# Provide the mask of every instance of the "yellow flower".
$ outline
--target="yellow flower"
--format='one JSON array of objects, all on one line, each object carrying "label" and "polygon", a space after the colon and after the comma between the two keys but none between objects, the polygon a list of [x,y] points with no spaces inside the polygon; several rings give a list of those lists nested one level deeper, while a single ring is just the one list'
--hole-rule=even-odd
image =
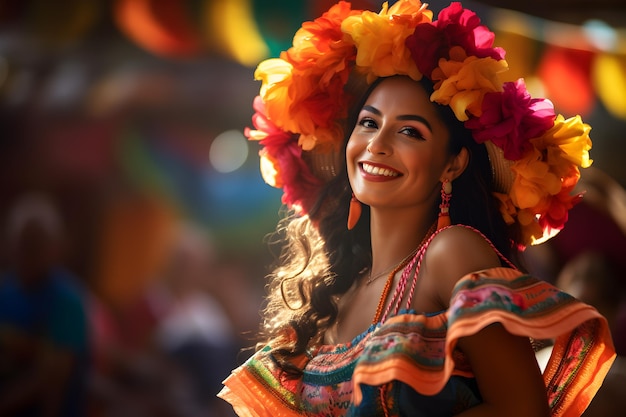
[{"label": "yellow flower", "polygon": [[432,21],[432,12],[426,9],[426,5],[416,0],[400,0],[388,9],[388,4],[385,2],[380,13],[365,11],[360,15],[347,17],[343,22],[341,27],[343,32],[351,36],[357,48],[356,65],[367,77],[367,83],[373,82],[376,78],[400,74],[407,75],[416,80],[421,79],[421,75],[405,43],[407,37],[413,34],[416,24]]},{"label": "yellow flower", "polygon": [[400,0],[395,2],[387,12],[388,2],[384,3],[380,14],[383,15],[411,16],[413,18],[420,16],[420,14],[427,18],[429,22],[432,21],[433,13],[432,11],[426,9],[429,4],[422,3],[418,0]]},{"label": "yellow flower", "polygon": [[289,88],[292,76],[292,65],[282,59],[275,58],[266,60],[260,63],[254,73],[254,78],[261,81],[260,95],[265,105],[267,117],[275,123],[279,127],[292,132],[292,126],[289,126],[291,119],[288,112],[290,106],[291,100],[289,96]]},{"label": "yellow flower", "polygon": [[509,68],[505,60],[496,60],[490,57],[482,58],[471,56],[461,62],[452,60],[440,59],[438,68],[433,71],[433,81],[438,81],[435,85],[435,90],[431,96],[431,100],[440,104],[450,106],[459,120],[465,122],[468,118],[468,112],[477,117],[482,114],[481,104],[485,93],[502,91],[502,84],[497,75]]},{"label": "yellow flower", "polygon": [[559,114],[556,118],[554,126],[539,138],[530,140],[538,149],[548,149],[548,162],[552,165],[559,165],[556,170],[558,172],[565,172],[568,165],[572,163],[578,166],[585,168],[589,167],[592,163],[589,154],[592,144],[589,134],[591,127],[587,124],[582,122],[581,116],[576,116],[565,120],[563,116]]}]

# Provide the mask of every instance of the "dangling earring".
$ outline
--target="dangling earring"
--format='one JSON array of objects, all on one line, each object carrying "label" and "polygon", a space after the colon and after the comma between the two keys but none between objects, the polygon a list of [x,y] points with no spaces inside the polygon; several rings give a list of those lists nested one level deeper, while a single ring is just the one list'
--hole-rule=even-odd
[{"label": "dangling earring", "polygon": [[437,225],[437,230],[451,225],[451,222],[449,214],[450,200],[451,199],[452,187],[451,183],[448,179],[444,179],[442,183],[441,192],[441,203],[439,207],[440,209]]},{"label": "dangling earring", "polygon": [[361,204],[356,198],[353,193],[350,201],[347,225],[348,230],[352,230],[355,226],[360,218],[362,209]]}]

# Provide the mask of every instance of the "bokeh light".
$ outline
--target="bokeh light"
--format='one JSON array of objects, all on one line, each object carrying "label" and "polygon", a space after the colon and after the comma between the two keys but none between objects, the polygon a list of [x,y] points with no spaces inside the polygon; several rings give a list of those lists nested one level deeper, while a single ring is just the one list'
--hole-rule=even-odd
[{"label": "bokeh light", "polygon": [[248,143],[242,132],[237,130],[228,130],[218,135],[213,141],[210,148],[209,160],[214,169],[221,173],[227,173],[232,172],[238,169],[246,162],[248,155]]}]

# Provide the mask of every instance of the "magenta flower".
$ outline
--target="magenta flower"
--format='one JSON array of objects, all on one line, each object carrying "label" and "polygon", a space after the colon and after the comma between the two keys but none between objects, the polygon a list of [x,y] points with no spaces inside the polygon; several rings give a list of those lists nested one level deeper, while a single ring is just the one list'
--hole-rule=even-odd
[{"label": "magenta flower", "polygon": [[489,140],[499,147],[503,149],[505,158],[514,161],[521,159],[525,153],[531,149],[532,145],[529,140],[540,136],[553,126],[556,116],[551,102],[546,99],[532,99],[526,89],[525,82],[521,79],[515,82],[503,83],[503,92],[489,93],[485,94],[482,105],[482,114],[465,122],[465,126],[473,131],[473,137],[479,143],[483,143]]},{"label": "magenta flower", "polygon": [[480,58],[491,57],[496,60],[503,60],[506,52],[500,47],[492,48],[495,36],[486,26],[480,24],[480,19],[474,12],[462,8],[461,3],[455,2],[440,12],[436,21],[417,25],[413,34],[407,38],[406,45],[415,61],[420,72],[430,78],[431,73],[437,66],[440,58],[450,59],[450,49],[454,46],[460,46],[465,52],[467,56],[476,56]]}]

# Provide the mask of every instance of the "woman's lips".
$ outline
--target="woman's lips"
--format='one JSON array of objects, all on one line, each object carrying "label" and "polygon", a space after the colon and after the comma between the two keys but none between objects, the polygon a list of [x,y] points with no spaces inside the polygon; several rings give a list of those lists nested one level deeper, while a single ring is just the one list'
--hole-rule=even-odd
[{"label": "woman's lips", "polygon": [[401,173],[387,166],[372,163],[368,162],[362,162],[358,165],[360,165],[362,175],[367,179],[371,181],[383,181],[392,180],[402,175]]}]

